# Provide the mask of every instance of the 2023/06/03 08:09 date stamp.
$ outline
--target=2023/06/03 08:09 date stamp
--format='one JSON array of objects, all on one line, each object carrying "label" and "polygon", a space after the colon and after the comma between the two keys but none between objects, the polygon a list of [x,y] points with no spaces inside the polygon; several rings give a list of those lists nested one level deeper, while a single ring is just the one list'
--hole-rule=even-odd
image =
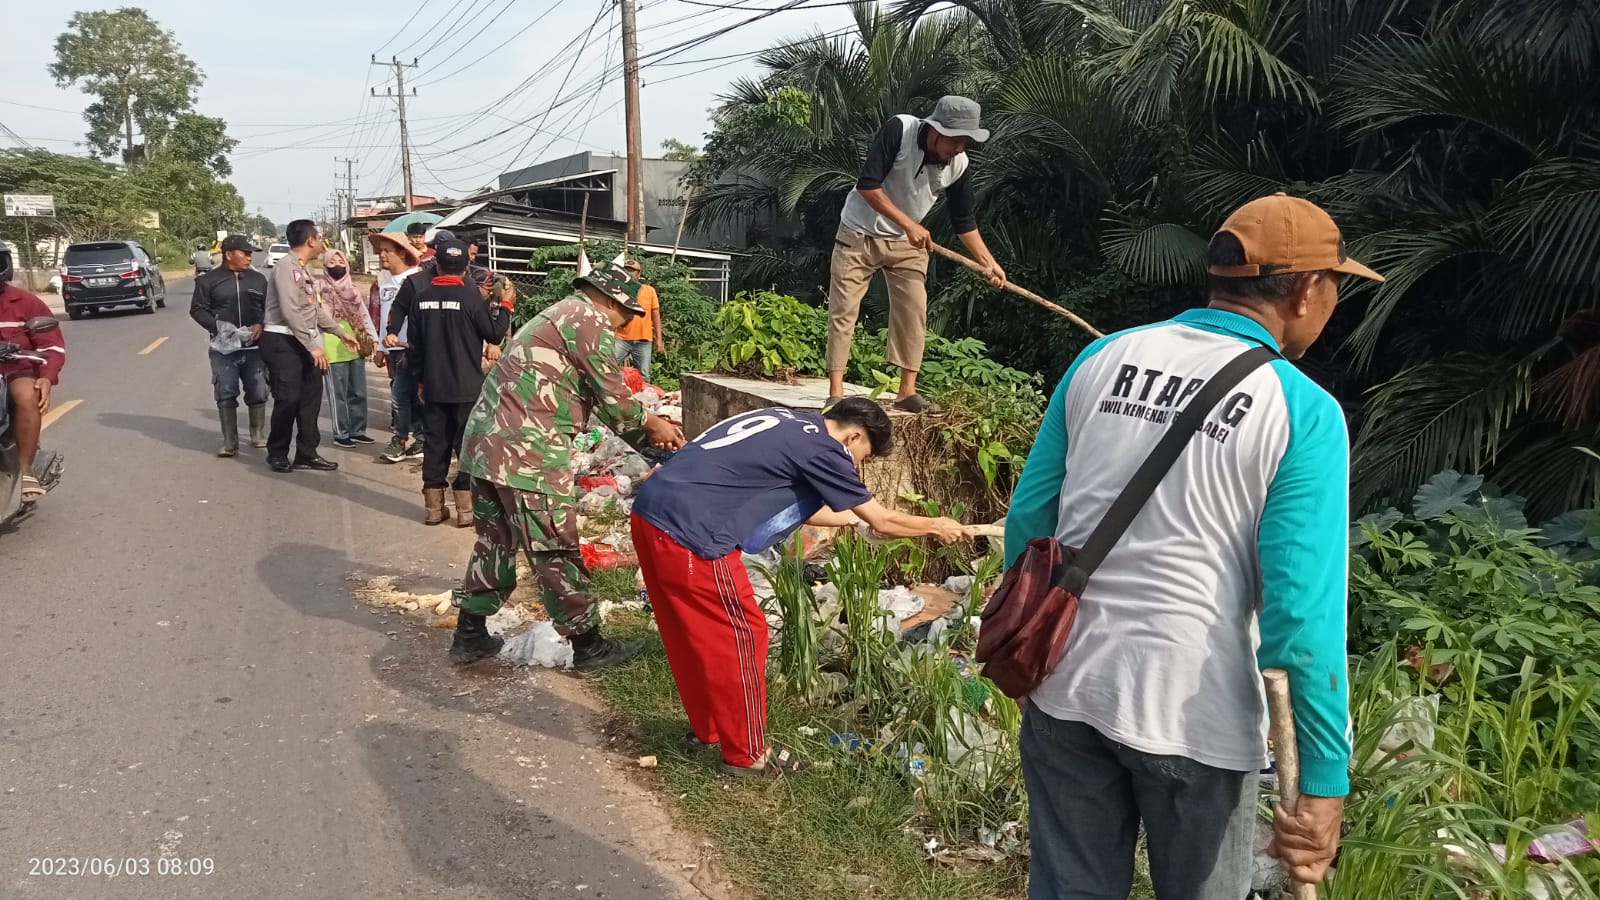
[{"label": "2023/06/03 08:09 date stamp", "polygon": [[169,857],[55,856],[30,858],[28,876],[33,877],[88,877],[93,878],[206,876],[216,873],[216,863],[211,857]]}]

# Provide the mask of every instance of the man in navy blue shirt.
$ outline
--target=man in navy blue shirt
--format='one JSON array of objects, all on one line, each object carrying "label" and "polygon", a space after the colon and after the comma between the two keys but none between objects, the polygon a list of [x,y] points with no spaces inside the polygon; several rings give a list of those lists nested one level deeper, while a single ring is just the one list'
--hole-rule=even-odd
[{"label": "man in navy blue shirt", "polygon": [[632,533],[668,660],[692,729],[687,739],[692,746],[721,744],[724,772],[736,775],[776,774],[798,768],[785,751],[775,751],[766,740],[765,670],[768,626],[741,561],[742,551],[760,552],[780,543],[803,524],[839,527],[862,522],[889,537],[933,536],[949,544],[967,537],[967,530],[953,519],[921,517],[892,511],[875,501],[861,480],[858,466],[870,456],[887,456],[893,445],[888,414],[870,399],[841,399],[822,415],[783,408],[763,409],[729,418],[700,435],[643,482],[632,512]]}]

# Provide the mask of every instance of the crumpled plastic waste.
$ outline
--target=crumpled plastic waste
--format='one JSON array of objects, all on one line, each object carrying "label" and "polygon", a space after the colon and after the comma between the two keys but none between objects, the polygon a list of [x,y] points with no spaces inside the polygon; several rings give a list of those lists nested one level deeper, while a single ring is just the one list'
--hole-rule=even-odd
[{"label": "crumpled plastic waste", "polygon": [[879,604],[882,609],[894,616],[897,624],[920,613],[925,605],[924,599],[912,593],[908,587],[898,586],[879,593]]},{"label": "crumpled plastic waste", "polygon": [[519,665],[566,669],[572,667],[573,649],[570,643],[557,632],[552,622],[541,620],[507,640],[501,651],[501,656],[513,663]]},{"label": "crumpled plastic waste", "polygon": [[218,319],[217,324],[217,334],[210,338],[209,343],[210,349],[224,355],[230,355],[239,351],[252,343],[248,328],[239,328],[235,324]]},{"label": "crumpled plastic waste", "polygon": [[1393,723],[1386,728],[1374,752],[1367,762],[1370,766],[1399,760],[1415,753],[1432,749],[1435,738],[1440,695],[1434,694],[1427,697],[1415,696],[1407,698],[1397,708]]}]

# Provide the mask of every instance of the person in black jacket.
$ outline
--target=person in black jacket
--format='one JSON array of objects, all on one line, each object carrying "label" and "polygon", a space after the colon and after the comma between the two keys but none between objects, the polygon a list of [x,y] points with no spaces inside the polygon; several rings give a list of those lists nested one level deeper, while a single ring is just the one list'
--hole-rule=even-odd
[{"label": "person in black jacket", "polygon": [[[469,263],[466,245],[449,239],[436,245],[437,274],[416,293],[409,315],[407,363],[419,377],[423,401],[424,441],[423,476],[427,526],[446,522],[445,493],[452,450],[459,457],[467,419],[481,392],[484,376],[481,366],[486,343],[498,347],[506,332],[499,313],[488,308],[478,287],[467,278]],[[470,477],[458,472],[453,485],[458,527],[470,527],[473,523]]]},{"label": "person in black jacket", "polygon": [[[251,266],[252,253],[259,252],[245,235],[229,235],[222,243],[223,265],[196,277],[189,314],[212,338],[209,356],[223,441],[218,457],[233,457],[238,451],[237,408],[242,386],[247,408],[251,446],[266,448],[266,405],[269,394],[268,374],[256,342],[261,334],[267,282],[265,275]],[[227,338],[225,331],[241,330],[237,344]]]}]

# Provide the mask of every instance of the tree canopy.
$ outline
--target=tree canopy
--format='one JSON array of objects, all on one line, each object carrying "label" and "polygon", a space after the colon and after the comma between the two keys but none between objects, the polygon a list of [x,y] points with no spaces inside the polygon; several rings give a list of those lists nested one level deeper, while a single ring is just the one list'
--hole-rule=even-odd
[{"label": "tree canopy", "polygon": [[[161,28],[143,9],[125,7],[112,11],[82,11],[75,13],[55,43],[55,61],[48,67],[59,86],[77,85],[97,100],[86,107],[84,117],[89,127],[86,139],[92,151],[105,158],[120,153],[124,161],[134,166],[148,155],[143,145],[168,133],[175,116],[191,108],[204,75],[180,49],[173,32]],[[135,129],[144,137],[144,144],[136,144]]]}]

